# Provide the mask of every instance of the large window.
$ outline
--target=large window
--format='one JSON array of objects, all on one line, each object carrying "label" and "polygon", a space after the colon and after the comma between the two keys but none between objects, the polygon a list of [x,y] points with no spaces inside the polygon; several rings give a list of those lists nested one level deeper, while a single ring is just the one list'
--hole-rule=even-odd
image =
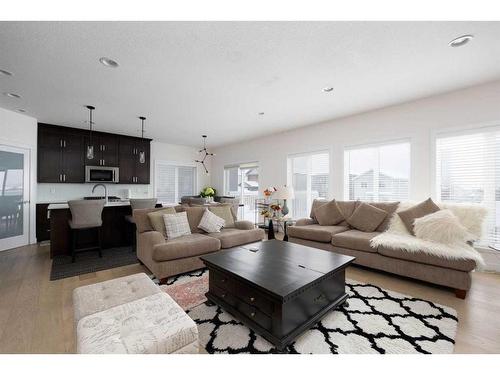
[{"label": "large window", "polygon": [[240,198],[240,202],[245,206],[239,208],[239,216],[245,220],[255,221],[255,201],[258,197],[259,191],[259,169],[257,163],[247,163],[243,164],[224,167],[224,195],[232,196]]},{"label": "large window", "polygon": [[486,232],[483,241],[483,245],[500,244],[500,126],[478,130],[458,133],[444,133],[438,134],[436,142],[436,182],[437,198],[444,202],[456,202],[479,203],[488,208],[489,212],[486,222]]},{"label": "large window", "polygon": [[172,204],[179,203],[182,196],[196,195],[196,167],[189,165],[181,165],[174,163],[160,161],[155,162],[155,195],[157,198],[159,203]]},{"label": "large window", "polygon": [[291,213],[294,218],[308,217],[312,202],[315,198],[328,198],[329,192],[329,153],[326,151],[314,153],[288,156],[288,185],[292,186],[295,194],[295,198],[292,202],[292,206]]},{"label": "large window", "polygon": [[345,172],[345,198],[351,200],[380,201],[399,201],[408,200],[409,196],[410,164],[410,142],[406,142],[390,143],[360,147],[346,149],[344,154]]}]

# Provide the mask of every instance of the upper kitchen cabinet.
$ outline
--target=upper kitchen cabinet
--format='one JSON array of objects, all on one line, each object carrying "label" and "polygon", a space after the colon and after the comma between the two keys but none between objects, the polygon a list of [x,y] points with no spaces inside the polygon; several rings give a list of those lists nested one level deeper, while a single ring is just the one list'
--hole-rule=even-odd
[{"label": "upper kitchen cabinet", "polygon": [[38,130],[38,155],[37,182],[44,182],[67,183],[79,183],[84,182],[84,155],[83,138],[81,134],[68,132],[64,130],[65,128],[42,124],[40,124]]},{"label": "upper kitchen cabinet", "polygon": [[[120,183],[137,184],[150,184],[150,140],[132,137],[122,137],[120,140],[119,151]],[[144,152],[144,159],[141,158],[141,152]]]},{"label": "upper kitchen cabinet", "polygon": [[90,159],[85,158],[85,165],[100,166],[119,167],[119,161],[118,155],[119,147],[119,140],[120,136],[112,134],[93,132],[92,137],[92,142],[88,133],[85,137],[85,151],[90,142],[94,147],[94,158],[89,160]]},{"label": "upper kitchen cabinet", "polygon": [[[89,131],[80,129],[44,124],[40,123],[38,127],[38,170],[37,181],[43,183],[85,183],[85,165],[112,167],[119,167],[119,184],[150,184],[150,139],[143,139],[136,137],[125,136],[108,133],[93,131],[92,136],[92,144],[94,148],[94,158],[90,160],[86,158],[86,150],[90,140]],[[141,151],[145,157],[141,161]]]}]

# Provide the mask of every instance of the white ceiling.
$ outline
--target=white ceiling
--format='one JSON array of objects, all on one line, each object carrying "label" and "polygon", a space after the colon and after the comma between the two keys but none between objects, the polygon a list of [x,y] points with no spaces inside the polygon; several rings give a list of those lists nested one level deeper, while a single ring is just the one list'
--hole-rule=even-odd
[{"label": "white ceiling", "polygon": [[[208,134],[209,146],[217,146],[456,89],[500,78],[500,22],[0,22],[0,68],[14,73],[12,77],[0,76],[0,91],[20,94],[23,99],[13,99],[0,94],[0,106],[9,109],[22,108],[42,122],[85,128],[88,114],[84,104],[96,105],[95,118],[97,130],[139,135],[139,115],[146,115],[146,136],[160,141],[190,145],[201,145],[201,134]],[[475,34],[475,40],[460,48],[448,47],[448,41],[462,34]],[[102,55],[114,59],[121,65],[118,69],[106,68],[97,61]],[[334,86],[334,91],[328,94],[321,91],[324,86]]]}]

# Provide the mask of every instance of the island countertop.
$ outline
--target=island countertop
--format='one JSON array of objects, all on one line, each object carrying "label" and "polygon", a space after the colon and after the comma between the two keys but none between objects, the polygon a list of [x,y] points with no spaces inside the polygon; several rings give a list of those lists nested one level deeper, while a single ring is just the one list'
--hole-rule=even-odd
[{"label": "island countertop", "polygon": [[[124,201],[119,201],[107,202],[104,207],[113,207],[126,206],[130,206],[130,202],[127,200],[122,200]],[[70,207],[67,203],[51,203],[47,208],[48,210],[67,209]]]}]

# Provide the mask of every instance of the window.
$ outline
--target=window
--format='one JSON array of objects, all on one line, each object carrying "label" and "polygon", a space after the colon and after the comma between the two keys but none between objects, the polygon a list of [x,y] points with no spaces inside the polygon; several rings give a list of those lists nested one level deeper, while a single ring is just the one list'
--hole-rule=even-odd
[{"label": "window", "polygon": [[224,195],[232,196],[240,198],[240,202],[245,206],[239,208],[239,216],[246,220],[254,222],[255,220],[255,201],[258,197],[259,191],[259,168],[257,162],[224,167]]},{"label": "window", "polygon": [[437,198],[444,202],[456,202],[479,203],[486,207],[489,212],[486,222],[486,228],[485,235],[481,242],[482,245],[498,245],[500,241],[500,126],[487,128],[465,132],[444,133],[438,134],[436,141],[436,188]]},{"label": "window", "polygon": [[409,196],[410,164],[410,142],[400,142],[398,143],[382,144],[363,147],[346,149],[344,156],[345,169],[345,198],[351,200],[380,201],[397,201],[408,200]]},{"label": "window", "polygon": [[172,163],[161,161],[157,161],[155,165],[155,195],[157,198],[159,203],[172,204],[179,203],[182,196],[196,195],[196,175],[197,171],[195,166],[187,165],[179,165]]},{"label": "window", "polygon": [[291,213],[293,218],[308,217],[313,199],[319,198],[328,198],[329,192],[329,159],[330,157],[328,152],[319,152],[315,153],[295,155],[288,157],[288,185],[292,186],[295,194],[295,198],[292,202]]}]

